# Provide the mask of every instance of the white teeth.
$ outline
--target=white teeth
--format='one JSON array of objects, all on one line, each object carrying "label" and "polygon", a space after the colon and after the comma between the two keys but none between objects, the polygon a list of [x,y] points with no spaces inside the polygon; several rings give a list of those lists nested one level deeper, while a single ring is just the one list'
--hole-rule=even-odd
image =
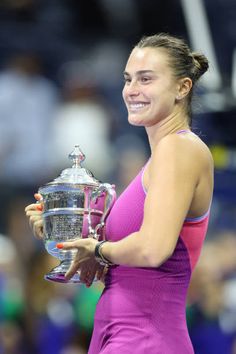
[{"label": "white teeth", "polygon": [[129,105],[130,107],[130,109],[138,109],[142,108],[146,106],[146,104],[140,103],[133,103]]}]

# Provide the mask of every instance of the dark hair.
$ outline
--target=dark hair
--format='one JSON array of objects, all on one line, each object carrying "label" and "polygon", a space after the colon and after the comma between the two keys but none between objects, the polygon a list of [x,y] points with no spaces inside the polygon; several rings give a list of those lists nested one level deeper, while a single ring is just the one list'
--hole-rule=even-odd
[{"label": "dark hair", "polygon": [[[175,37],[165,33],[160,33],[155,35],[142,37],[135,47],[140,48],[150,47],[155,48],[160,48],[165,50],[169,58],[169,63],[173,71],[174,76],[179,79],[180,78],[188,77],[192,80],[193,86],[199,79],[208,69],[209,66],[208,61],[204,54],[196,52],[192,52],[187,44],[183,39]],[[191,110],[192,88],[187,99],[187,110],[190,116],[191,114]]]}]

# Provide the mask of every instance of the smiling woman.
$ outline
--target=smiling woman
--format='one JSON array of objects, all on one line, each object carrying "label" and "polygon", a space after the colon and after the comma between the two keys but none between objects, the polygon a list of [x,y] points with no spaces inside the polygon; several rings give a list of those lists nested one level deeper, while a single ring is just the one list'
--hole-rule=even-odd
[{"label": "smiling woman", "polygon": [[[208,62],[204,55],[192,53],[184,41],[166,34],[159,34],[141,39],[129,56],[124,73],[125,81],[123,96],[128,112],[128,119],[131,124],[145,127],[150,144],[151,156],[143,168],[116,201],[106,221],[106,241],[99,242],[91,238],[77,240],[57,245],[63,249],[77,248],[78,252],[73,265],[66,275],[69,279],[79,269],[87,270],[91,276],[84,281],[90,285],[94,274],[86,268],[86,264],[105,264],[108,269],[105,278],[105,287],[97,306],[95,317],[93,334],[88,354],[136,353],[141,354],[146,352],[156,354],[193,354],[193,349],[188,333],[185,316],[186,296],[191,274],[198,260],[207,230],[213,187],[213,161],[208,148],[191,130],[191,97],[194,84],[208,68]],[[31,204],[25,209],[36,235],[41,232],[41,216],[36,204]]]},{"label": "smiling woman", "polygon": [[[191,109],[190,109],[192,93],[192,87],[199,78],[208,68],[208,62],[205,56],[199,53],[191,52],[187,45],[180,39],[163,34],[157,36],[143,37],[131,53],[124,73],[125,85],[123,92],[123,96],[129,113],[132,114],[142,112],[142,108],[147,106],[151,108],[151,104],[158,104],[161,109],[164,116],[174,109],[174,114],[177,109],[181,109],[187,117],[188,123],[190,123]],[[129,123],[139,125],[138,120],[136,121],[133,116],[129,115]],[[149,124],[147,120],[142,119],[141,123]],[[185,110],[183,110],[182,104],[185,104]],[[162,116],[157,117],[161,120]],[[167,113],[165,110],[166,105]]]}]

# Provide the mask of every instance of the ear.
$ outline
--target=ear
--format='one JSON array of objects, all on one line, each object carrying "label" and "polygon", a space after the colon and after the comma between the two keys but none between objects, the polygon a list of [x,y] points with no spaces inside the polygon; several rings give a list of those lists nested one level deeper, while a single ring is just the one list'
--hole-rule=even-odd
[{"label": "ear", "polygon": [[178,81],[177,91],[176,100],[181,100],[186,97],[189,93],[192,87],[192,80],[190,78],[186,77],[181,79]]}]

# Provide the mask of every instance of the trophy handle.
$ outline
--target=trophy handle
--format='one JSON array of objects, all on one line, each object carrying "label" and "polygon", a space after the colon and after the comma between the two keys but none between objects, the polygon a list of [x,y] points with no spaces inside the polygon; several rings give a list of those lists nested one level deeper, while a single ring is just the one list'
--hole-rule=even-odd
[{"label": "trophy handle", "polygon": [[99,188],[93,194],[92,199],[98,200],[96,199],[103,197],[104,199],[104,207],[103,214],[102,216],[99,224],[97,224],[95,228],[90,227],[89,232],[91,236],[97,239],[99,239],[100,235],[98,232],[100,230],[104,227],[105,223],[105,221],[116,199],[115,185],[113,185],[106,183],[102,183],[104,184],[100,184]]}]

